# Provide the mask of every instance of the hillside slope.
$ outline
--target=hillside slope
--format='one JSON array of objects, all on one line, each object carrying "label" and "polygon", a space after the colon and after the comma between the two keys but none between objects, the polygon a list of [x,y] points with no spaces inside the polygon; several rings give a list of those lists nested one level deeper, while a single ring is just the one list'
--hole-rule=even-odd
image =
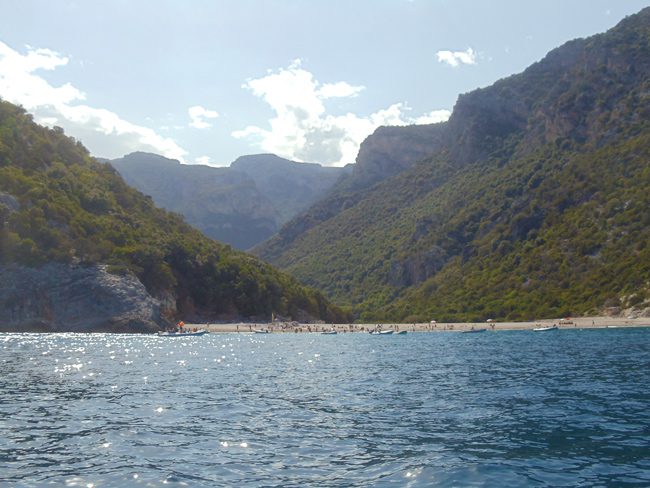
[{"label": "hillside slope", "polygon": [[[37,125],[22,109],[0,100],[0,265],[10,276],[31,276],[21,268],[46,270],[46,265],[56,262],[69,267],[68,274],[72,277],[77,267],[100,267],[94,275],[106,282],[105,271],[117,277],[134,275],[160,306],[159,316],[150,310],[142,313],[148,316],[145,328],[150,328],[152,321],[160,325],[167,319],[205,320],[247,318],[270,318],[272,313],[303,319],[341,319],[340,311],[329,304],[320,293],[300,286],[295,280],[253,257],[211,240],[185,223],[180,217],[155,207],[151,199],[129,187],[111,166],[95,161],[81,144],[65,136],[60,128],[48,129]],[[0,305],[7,311],[17,329],[25,321],[56,330],[66,330],[66,326],[55,313],[58,303],[41,303],[37,307],[28,300],[34,290],[10,288],[0,298]],[[122,319],[120,330],[141,330],[141,315]],[[134,289],[128,278],[111,297],[120,297],[124,290]],[[97,328],[112,330],[111,317],[107,317]],[[38,300],[56,300],[56,294],[49,295]],[[30,313],[33,307],[41,310],[39,317]],[[33,278],[23,280],[28,287]],[[83,321],[83,306],[79,314]]]},{"label": "hillside slope", "polygon": [[604,34],[569,42],[523,72],[460,97],[448,122],[437,126],[428,158],[408,166],[395,176],[348,195],[347,201],[329,214],[314,212],[320,204],[294,220],[275,237],[255,250],[259,255],[310,284],[326,290],[336,301],[352,305],[365,320],[424,320],[434,317],[445,320],[499,318],[519,319],[584,313],[597,310],[635,307],[640,312],[650,306],[650,261],[646,244],[650,239],[648,188],[650,184],[649,130],[650,100],[650,9],[645,9]]}]

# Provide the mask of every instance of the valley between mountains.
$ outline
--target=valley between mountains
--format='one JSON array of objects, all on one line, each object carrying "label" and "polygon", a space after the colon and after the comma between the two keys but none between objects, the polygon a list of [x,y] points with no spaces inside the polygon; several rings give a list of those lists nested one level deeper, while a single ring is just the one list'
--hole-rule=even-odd
[{"label": "valley between mountains", "polygon": [[379,128],[362,143],[355,164],[341,169],[291,161],[269,154],[242,156],[225,169],[185,164],[141,151],[113,161],[94,159],[82,145],[59,130],[38,126],[22,108],[0,100],[0,308],[3,330],[154,331],[182,318],[189,321],[269,320],[275,316],[306,322],[399,322],[517,320],[590,315],[650,317],[650,7],[603,33],[565,43],[520,73],[460,96],[447,123]]}]

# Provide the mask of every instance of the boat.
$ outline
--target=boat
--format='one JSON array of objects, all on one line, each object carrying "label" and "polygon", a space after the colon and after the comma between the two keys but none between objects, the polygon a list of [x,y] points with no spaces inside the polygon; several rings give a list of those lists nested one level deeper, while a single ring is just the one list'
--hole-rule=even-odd
[{"label": "boat", "polygon": [[201,336],[207,333],[207,330],[202,329],[194,332],[182,332],[160,331],[158,332],[158,336],[165,337],[180,337],[197,336]]},{"label": "boat", "polygon": [[462,331],[461,333],[477,333],[484,332],[488,329],[483,328],[479,329],[475,329],[473,328],[471,329]]},{"label": "boat", "polygon": [[560,328],[556,325],[552,325],[554,326],[541,327],[533,328],[532,330],[537,332],[544,331],[548,331],[557,330]]},{"label": "boat", "polygon": [[335,330],[329,330],[325,331],[322,331],[321,334],[326,335],[336,335],[337,333],[337,331]]},{"label": "boat", "polygon": [[389,329],[390,330],[379,330],[371,331],[370,334],[373,335],[390,335],[394,333],[394,331]]},{"label": "boat", "polygon": [[257,334],[268,334],[269,332],[269,330],[265,329],[254,329],[253,332]]},{"label": "boat", "polygon": [[396,335],[406,335],[407,333],[407,331],[406,330],[402,330],[402,331],[397,332]]}]

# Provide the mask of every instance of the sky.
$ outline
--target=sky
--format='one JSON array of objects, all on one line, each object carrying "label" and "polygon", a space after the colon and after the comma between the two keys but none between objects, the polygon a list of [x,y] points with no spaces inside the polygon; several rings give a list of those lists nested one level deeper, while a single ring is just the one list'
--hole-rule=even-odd
[{"label": "sky", "polygon": [[566,41],[603,32],[648,5],[648,0],[545,0],[539,1],[473,0],[0,0],[0,98],[23,106],[40,124],[62,127],[67,134],[81,141],[94,156],[114,159],[135,151],[153,152],[185,163],[227,166],[239,156],[269,152],[293,160],[340,166],[354,162],[361,142],[379,126],[436,123],[448,119],[458,96],[521,71]]}]

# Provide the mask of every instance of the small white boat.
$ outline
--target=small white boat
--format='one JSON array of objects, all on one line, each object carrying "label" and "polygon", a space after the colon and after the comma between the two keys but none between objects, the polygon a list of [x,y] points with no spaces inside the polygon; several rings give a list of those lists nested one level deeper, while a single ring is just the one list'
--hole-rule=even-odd
[{"label": "small white boat", "polygon": [[205,330],[202,329],[194,332],[178,332],[160,331],[158,332],[158,336],[165,337],[180,337],[197,336],[201,336],[207,333],[209,331]]},{"label": "small white boat", "polygon": [[461,333],[477,333],[484,332],[488,329],[482,328],[480,329],[471,329],[462,331]]},{"label": "small white boat", "polygon": [[269,332],[269,330],[265,329],[254,329],[253,332],[257,334],[268,334]]},{"label": "small white boat", "polygon": [[402,330],[402,331],[397,332],[396,335],[406,335],[407,333],[407,331],[406,330]]},{"label": "small white boat", "polygon": [[554,326],[540,327],[532,329],[533,331],[540,332],[547,331],[558,330],[559,329],[557,325],[552,325]]},{"label": "small white boat", "polygon": [[329,330],[325,331],[322,331],[321,334],[326,335],[336,335],[337,333],[337,331],[335,330]]},{"label": "small white boat", "polygon": [[394,333],[394,331],[389,329],[390,330],[379,330],[371,331],[370,334],[373,335],[390,335]]}]

